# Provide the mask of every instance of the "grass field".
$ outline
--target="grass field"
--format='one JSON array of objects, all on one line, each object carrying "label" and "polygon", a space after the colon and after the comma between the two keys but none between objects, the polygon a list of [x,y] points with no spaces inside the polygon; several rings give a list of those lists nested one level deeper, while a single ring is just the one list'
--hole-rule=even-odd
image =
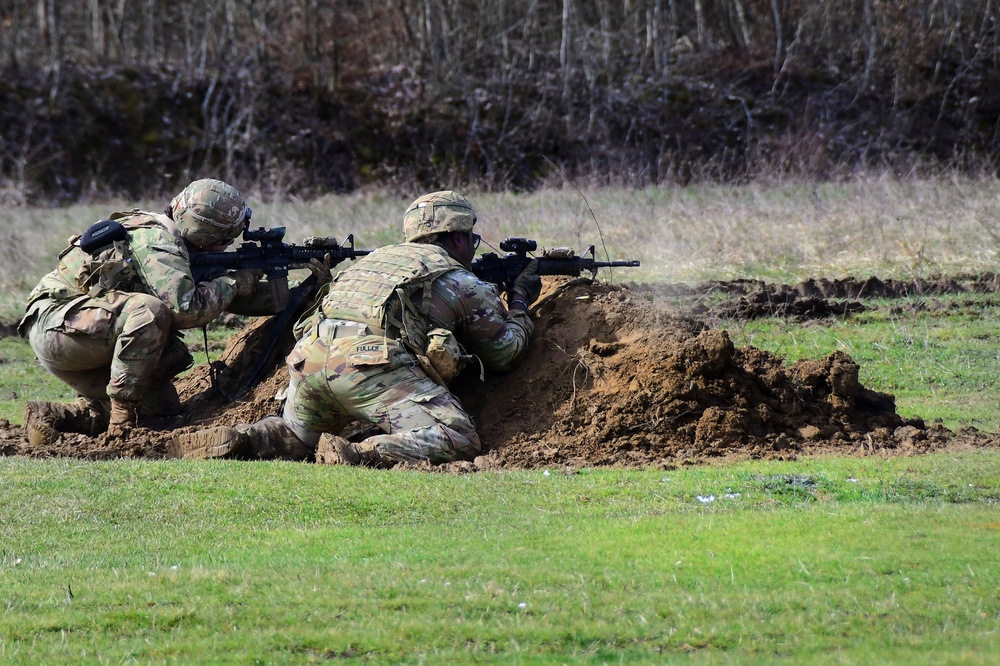
[{"label": "grass field", "polygon": [[624,663],[994,664],[1000,649],[1000,572],[997,568],[1000,455],[979,453],[904,459],[830,459],[651,472],[587,471],[571,476],[556,472],[484,473],[465,476],[337,468],[285,463],[78,462],[0,459],[0,539],[0,660],[4,663]]},{"label": "grass field", "polygon": [[[0,459],[0,663],[423,663],[994,664],[1000,654],[1000,513],[1000,451],[986,450],[906,458],[822,458],[647,471],[515,472],[448,475],[265,463]],[[637,192],[588,192],[612,256],[642,259],[636,279],[667,281],[752,277],[789,283],[808,277],[907,277],[992,270],[996,252],[989,215],[1000,188],[995,181],[914,183],[873,178],[844,186],[712,187]],[[768,349],[792,361],[843,349],[859,362],[864,385],[895,394],[901,414],[994,432],[1000,426],[996,296],[980,295],[867,304],[867,312],[805,325],[774,319],[729,324],[734,342]],[[578,192],[476,196],[487,241],[513,235],[536,237],[546,245],[586,245],[599,239]],[[356,233],[359,248],[392,240],[404,197],[368,195],[255,206],[257,221],[286,220],[294,242],[307,235]],[[25,251],[5,254],[0,265],[0,321],[9,321],[78,220],[107,214],[98,207],[3,212]],[[19,422],[23,400],[61,398],[66,391],[39,371],[24,341],[0,338],[0,417]]]}]

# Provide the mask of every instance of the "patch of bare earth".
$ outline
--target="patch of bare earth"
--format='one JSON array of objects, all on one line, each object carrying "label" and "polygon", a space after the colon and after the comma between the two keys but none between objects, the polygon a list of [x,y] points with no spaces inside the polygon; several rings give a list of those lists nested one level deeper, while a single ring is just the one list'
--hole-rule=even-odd
[{"label": "patch of bare earth", "polygon": [[[533,342],[522,364],[507,374],[489,374],[480,382],[478,370],[466,370],[451,386],[476,420],[485,453],[474,461],[422,468],[446,471],[554,467],[667,467],[722,459],[787,458],[816,454],[865,455],[903,455],[1000,444],[995,437],[970,428],[955,432],[896,414],[893,396],[869,390],[858,382],[858,364],[840,351],[818,361],[801,361],[787,367],[781,358],[752,347],[736,349],[724,330],[711,328],[662,304],[661,294],[647,287],[623,288],[587,284],[570,287],[539,308]],[[194,428],[215,424],[249,423],[279,410],[275,395],[288,381],[283,359],[292,346],[290,331],[282,329],[274,340],[270,319],[259,319],[234,336],[215,365],[215,385],[235,400],[226,399],[213,385],[209,366],[198,366],[176,383]],[[136,429],[124,440],[65,435],[53,447],[29,447],[23,429],[0,420],[0,454],[98,459],[122,457],[163,457],[169,434]],[[253,366],[260,363],[266,377],[244,395],[234,396]],[[791,291],[814,305],[828,296],[798,286]],[[783,292],[762,298],[762,302],[794,304],[797,299]],[[836,298],[858,298],[854,284]]]}]

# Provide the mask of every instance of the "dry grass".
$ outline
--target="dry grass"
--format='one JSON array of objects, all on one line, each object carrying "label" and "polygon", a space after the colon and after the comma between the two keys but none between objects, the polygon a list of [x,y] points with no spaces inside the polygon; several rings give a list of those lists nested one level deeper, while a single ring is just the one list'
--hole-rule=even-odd
[{"label": "dry grass", "polygon": [[[505,236],[528,236],[549,247],[563,245],[584,249],[593,242],[603,256],[599,222],[610,258],[639,258],[643,268],[615,272],[614,280],[695,282],[743,277],[791,283],[808,277],[908,277],[994,270],[1000,239],[1000,224],[992,213],[1000,190],[1000,181],[953,178],[930,181],[904,181],[888,177],[865,177],[846,184],[799,184],[728,186],[701,185],[683,188],[589,189],[584,196],[571,186],[524,195],[467,192],[477,207],[484,241],[495,246]],[[8,230],[0,254],[0,322],[16,320],[29,290],[53,264],[67,237],[125,204],[117,203],[53,209],[23,208],[0,211],[0,228]],[[368,191],[346,196],[330,196],[307,202],[292,200],[262,204],[250,195],[256,225],[288,227],[287,240],[295,243],[310,235],[355,235],[358,247],[373,247],[399,240],[400,214],[417,192]],[[145,208],[160,209],[162,204],[146,204]]]}]

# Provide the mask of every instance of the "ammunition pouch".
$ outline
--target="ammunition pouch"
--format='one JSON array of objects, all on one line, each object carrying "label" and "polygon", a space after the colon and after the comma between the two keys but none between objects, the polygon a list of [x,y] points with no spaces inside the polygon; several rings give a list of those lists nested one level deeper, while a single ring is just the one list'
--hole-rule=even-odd
[{"label": "ammunition pouch", "polygon": [[453,380],[465,366],[471,357],[465,354],[461,346],[455,337],[452,331],[442,328],[434,328],[427,333],[427,346],[424,354],[417,355],[420,365],[433,380],[440,385],[445,386]]}]

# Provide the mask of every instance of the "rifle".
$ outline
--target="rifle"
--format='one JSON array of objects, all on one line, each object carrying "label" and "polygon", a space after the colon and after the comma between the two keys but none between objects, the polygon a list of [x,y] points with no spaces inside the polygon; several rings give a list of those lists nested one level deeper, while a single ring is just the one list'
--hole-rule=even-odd
[{"label": "rifle", "polygon": [[255,230],[246,229],[243,233],[243,242],[235,251],[221,252],[192,251],[190,255],[192,274],[196,282],[210,280],[231,270],[258,269],[263,271],[271,288],[273,302],[277,313],[269,323],[270,331],[254,364],[240,381],[232,395],[222,388],[215,365],[209,367],[213,387],[230,403],[261,382],[271,362],[278,340],[290,325],[307,295],[314,290],[316,279],[311,275],[290,293],[288,286],[288,273],[290,269],[305,268],[313,257],[322,261],[329,254],[331,266],[369,254],[369,250],[355,249],[353,234],[349,234],[342,245],[333,237],[308,237],[301,246],[283,242],[286,227],[262,228]]},{"label": "rifle", "polygon": [[[503,258],[494,253],[486,253],[473,261],[471,267],[474,274],[482,280],[499,286],[503,291],[510,292],[516,279],[532,260],[526,253],[537,251],[537,241],[523,238],[507,238],[499,243],[500,250],[508,253]],[[538,262],[538,276],[553,275],[580,276],[582,272],[587,271],[594,277],[600,268],[624,267],[639,267],[639,260],[599,261],[595,260],[595,248],[592,244],[582,256],[578,256],[573,249],[565,248],[556,248],[543,252],[542,256],[536,258]]]},{"label": "rifle", "polygon": [[285,227],[261,228],[254,230],[247,229],[243,233],[243,242],[235,251],[219,252],[192,251],[190,257],[192,275],[196,282],[207,281],[224,274],[228,271],[242,269],[261,269],[271,285],[276,309],[283,310],[288,301],[288,290],[287,277],[290,269],[307,267],[311,258],[322,260],[329,254],[332,266],[346,260],[369,254],[369,250],[355,250],[353,234],[349,234],[342,245],[333,237],[309,237],[300,245],[284,244]]}]

